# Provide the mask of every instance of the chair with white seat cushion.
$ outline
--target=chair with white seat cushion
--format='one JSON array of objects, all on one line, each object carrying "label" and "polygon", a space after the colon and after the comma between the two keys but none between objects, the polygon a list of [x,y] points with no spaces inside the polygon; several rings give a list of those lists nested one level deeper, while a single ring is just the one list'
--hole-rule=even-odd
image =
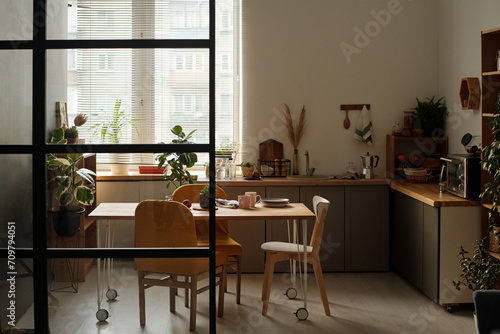
[{"label": "chair with white seat cushion", "polygon": [[[316,219],[309,246],[307,246],[307,262],[313,265],[317,284],[326,315],[330,315],[330,311],[319,257],[319,254],[324,227],[326,217],[330,202],[324,198],[319,196],[314,196],[313,201],[313,205]],[[266,316],[269,303],[269,299],[275,263],[281,261],[292,260],[301,261],[304,250],[304,246],[300,244],[281,242],[266,242],[261,245],[261,249],[265,251],[266,255],[266,260],[262,292],[262,299],[263,303],[262,314]]]}]

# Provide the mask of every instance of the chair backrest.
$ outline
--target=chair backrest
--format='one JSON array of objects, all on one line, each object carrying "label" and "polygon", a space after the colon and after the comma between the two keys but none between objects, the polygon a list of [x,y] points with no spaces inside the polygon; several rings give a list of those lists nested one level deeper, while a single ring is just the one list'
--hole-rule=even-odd
[{"label": "chair backrest", "polygon": [[[172,200],[176,201],[181,202],[186,199],[187,199],[194,203],[199,203],[199,195],[202,190],[205,186],[204,184],[187,184],[179,187],[172,193]],[[216,198],[227,199],[226,194],[224,190],[218,186],[216,186]]]},{"label": "chair backrest", "polygon": [[314,212],[316,216],[316,222],[314,226],[310,242],[310,246],[313,247],[313,252],[319,253],[324,227],[325,222],[329,206],[330,206],[330,202],[326,199],[317,195],[313,197],[313,202]]},{"label": "chair backrest", "polygon": [[[151,200],[141,201],[137,207],[135,213],[135,247],[197,247],[197,238],[194,220],[192,212],[183,204],[176,201]],[[199,261],[195,259],[170,258],[166,259],[149,259],[136,259],[137,270],[143,270],[156,272],[182,272],[187,267],[195,265],[196,266]],[[170,271],[166,271],[167,267]]]},{"label": "chair backrest", "polygon": [[[173,192],[172,196],[172,200],[176,201],[181,202],[186,199],[190,200],[193,203],[199,203],[199,195],[201,191],[205,186],[204,184],[187,184],[179,187]],[[229,236],[229,222],[226,220],[222,220],[218,219],[216,223],[216,234],[221,235],[225,235]],[[207,221],[202,222],[196,222],[196,230],[198,237],[203,238],[208,237],[209,233],[209,225]],[[218,186],[216,186],[216,198],[227,199],[227,196],[224,190]]]}]

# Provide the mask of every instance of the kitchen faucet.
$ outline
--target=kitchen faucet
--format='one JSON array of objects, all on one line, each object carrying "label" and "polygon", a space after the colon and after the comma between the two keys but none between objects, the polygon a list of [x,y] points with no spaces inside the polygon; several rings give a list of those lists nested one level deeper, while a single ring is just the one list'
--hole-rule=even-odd
[{"label": "kitchen faucet", "polygon": [[315,168],[313,168],[309,169],[309,155],[308,150],[305,151],[306,161],[306,172],[307,176],[312,176],[315,170]]}]

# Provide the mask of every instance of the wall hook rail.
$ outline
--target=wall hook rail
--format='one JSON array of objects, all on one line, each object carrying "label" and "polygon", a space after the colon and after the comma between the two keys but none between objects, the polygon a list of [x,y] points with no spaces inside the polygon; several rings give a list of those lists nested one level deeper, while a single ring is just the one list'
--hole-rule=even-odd
[{"label": "wall hook rail", "polygon": [[367,109],[370,110],[370,104],[341,104],[340,109],[344,111],[346,111],[346,117],[344,120],[344,128],[347,129],[350,127],[350,121],[348,117],[348,114],[349,110],[362,110],[365,105]]}]

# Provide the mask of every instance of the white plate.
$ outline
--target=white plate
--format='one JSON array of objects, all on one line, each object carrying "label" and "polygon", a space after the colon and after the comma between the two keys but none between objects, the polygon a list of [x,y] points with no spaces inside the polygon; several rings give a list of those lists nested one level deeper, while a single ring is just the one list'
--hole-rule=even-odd
[{"label": "white plate", "polygon": [[262,200],[261,198],[261,203],[266,204],[287,204],[289,203],[289,199],[287,198],[263,198]]},{"label": "white plate", "polygon": [[268,207],[283,207],[288,206],[289,203],[263,203],[261,202],[262,205]]}]

